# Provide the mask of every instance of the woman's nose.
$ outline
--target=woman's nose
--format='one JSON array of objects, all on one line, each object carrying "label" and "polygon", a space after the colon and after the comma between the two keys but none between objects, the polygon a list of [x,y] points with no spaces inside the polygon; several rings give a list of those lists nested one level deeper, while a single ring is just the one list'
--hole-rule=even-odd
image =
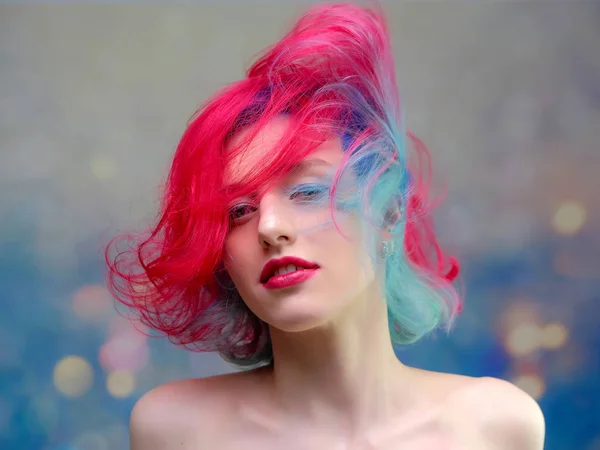
[{"label": "woman's nose", "polygon": [[261,200],[259,206],[259,213],[258,236],[260,245],[265,248],[278,247],[291,244],[295,241],[296,237],[294,226],[294,220],[291,209],[287,208],[284,202],[275,195],[271,194],[265,194]]}]

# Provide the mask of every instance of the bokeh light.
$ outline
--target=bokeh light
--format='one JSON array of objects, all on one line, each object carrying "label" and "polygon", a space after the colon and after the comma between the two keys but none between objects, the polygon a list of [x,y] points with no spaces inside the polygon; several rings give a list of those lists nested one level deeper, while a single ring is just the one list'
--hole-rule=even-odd
[{"label": "bokeh light", "polygon": [[56,389],[62,394],[68,397],[77,397],[86,393],[92,385],[93,381],[93,371],[91,366],[84,358],[77,356],[67,356],[57,363],[54,370],[54,384]]},{"label": "bokeh light", "polygon": [[586,210],[583,204],[577,201],[567,201],[560,204],[555,213],[553,219],[553,225],[557,232],[564,235],[574,235],[578,233],[586,222],[587,216]]},{"label": "bokeh light", "polygon": [[508,333],[505,343],[506,348],[509,354],[516,357],[524,356],[537,350],[541,344],[541,329],[537,324],[531,323],[524,323],[517,326]]},{"label": "bokeh light", "polygon": [[112,307],[113,303],[112,297],[108,291],[104,286],[96,285],[88,285],[82,287],[75,292],[72,302],[74,313],[80,318],[86,321],[100,321],[106,318],[110,313],[114,311]]},{"label": "bokeh light", "polygon": [[518,326],[524,324],[538,324],[542,322],[542,318],[540,312],[540,307],[533,300],[525,298],[518,298],[513,301],[508,303],[507,306],[502,313],[499,319],[502,334],[506,334]]},{"label": "bokeh light", "polygon": [[526,392],[534,398],[538,400],[541,398],[545,391],[545,383],[543,379],[540,375],[536,374],[523,374],[518,376],[512,380],[515,385],[521,389]]},{"label": "bokeh light", "polygon": [[146,328],[138,323],[133,324],[121,316],[116,316],[109,324],[107,341],[101,346],[99,354],[99,359],[102,366],[106,371],[125,370],[138,371],[145,367],[149,359],[149,349],[147,343],[148,337],[140,330]]},{"label": "bokeh light", "polygon": [[135,335],[141,335],[144,339],[147,337],[148,327],[137,320],[128,318],[121,315],[117,315],[110,320],[108,327],[107,333],[109,337],[123,336],[127,335],[135,339]]},{"label": "bokeh light", "polygon": [[148,362],[149,354],[148,346],[140,335],[132,335],[136,337],[124,336],[112,338],[102,345],[99,355],[99,359],[102,366],[105,370],[128,370],[137,371],[144,367]]},{"label": "bokeh light", "polygon": [[545,325],[541,331],[541,343],[544,348],[552,350],[556,350],[564,346],[568,338],[568,330],[566,326],[561,323],[556,322]]},{"label": "bokeh light", "polygon": [[106,380],[106,386],[107,390],[113,397],[122,398],[130,396],[136,388],[136,380],[134,375],[131,371],[125,370],[116,370],[108,374]]},{"label": "bokeh light", "polygon": [[533,304],[530,300],[524,299],[517,299],[505,309],[499,319],[499,324],[503,343],[507,353],[514,357],[522,357],[534,352],[540,348],[541,342],[541,323],[542,321],[538,306]]}]

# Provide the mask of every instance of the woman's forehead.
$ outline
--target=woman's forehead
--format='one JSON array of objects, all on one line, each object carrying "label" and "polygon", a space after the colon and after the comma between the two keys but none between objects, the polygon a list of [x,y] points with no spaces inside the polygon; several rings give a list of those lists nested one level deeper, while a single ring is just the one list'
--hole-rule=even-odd
[{"label": "woman's forehead", "polygon": [[[225,174],[225,185],[241,183],[254,168],[261,166],[276,149],[279,143],[291,125],[293,118],[282,116],[273,119],[262,127],[249,143],[244,142],[252,131],[252,127],[245,128],[234,135],[228,145],[228,150],[246,144],[243,148],[239,148],[229,162]],[[321,166],[337,167],[342,159],[342,143],[339,137],[333,136],[321,144],[298,165],[298,172]]]}]

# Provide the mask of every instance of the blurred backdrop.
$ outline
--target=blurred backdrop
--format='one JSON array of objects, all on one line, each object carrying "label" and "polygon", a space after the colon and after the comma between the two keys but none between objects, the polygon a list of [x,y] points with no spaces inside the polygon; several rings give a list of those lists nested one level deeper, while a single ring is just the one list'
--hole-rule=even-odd
[{"label": "blurred backdrop", "polygon": [[[206,97],[221,86],[241,77],[257,51],[279,38],[310,2],[243,1],[179,6],[99,5],[1,5],[0,15],[0,449],[115,450],[128,448],[128,415],[136,399],[154,386],[174,379],[215,374],[233,370],[214,355],[191,354],[162,340],[147,339],[117,313],[103,285],[102,245],[117,232],[142,227],[154,218],[158,196],[172,153],[189,117]],[[488,375],[510,379],[538,399],[546,415],[548,450],[600,450],[600,61],[600,3],[569,0],[508,2],[386,2],[409,127],[426,142],[432,152],[439,187],[447,190],[446,200],[435,216],[444,242],[462,258],[467,305],[452,335],[437,334],[397,353],[405,362],[426,368],[478,376]]]}]

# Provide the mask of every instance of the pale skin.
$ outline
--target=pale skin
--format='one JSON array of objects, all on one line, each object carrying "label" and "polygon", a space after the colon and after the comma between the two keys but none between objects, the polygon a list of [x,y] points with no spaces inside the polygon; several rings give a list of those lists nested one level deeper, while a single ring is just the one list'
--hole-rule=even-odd
[{"label": "pale skin", "polygon": [[[256,370],[201,379],[184,380],[161,386],[144,395],[133,409],[130,425],[132,450],[201,449],[225,449],[434,450],[542,450],[544,441],[544,418],[538,405],[531,397],[508,382],[491,378],[475,378],[420,370],[402,364],[394,353],[389,333],[385,302],[378,281],[381,270],[368,263],[360,239],[346,239],[334,226],[322,226],[330,217],[329,208],[304,209],[286,194],[285,187],[314,181],[340,163],[343,154],[339,139],[331,138],[308,157],[306,167],[281,181],[284,186],[272,186],[233,228],[227,239],[225,265],[238,290],[251,310],[270,326],[275,365]],[[319,263],[319,273],[303,284],[281,290],[266,290],[257,280],[263,265],[270,259],[290,255]],[[266,152],[271,151],[290,123],[288,118],[277,118],[254,139],[245,155],[227,174],[231,182],[242,179],[246,170]],[[338,224],[347,237],[360,236],[358,223],[349,215]]]}]

